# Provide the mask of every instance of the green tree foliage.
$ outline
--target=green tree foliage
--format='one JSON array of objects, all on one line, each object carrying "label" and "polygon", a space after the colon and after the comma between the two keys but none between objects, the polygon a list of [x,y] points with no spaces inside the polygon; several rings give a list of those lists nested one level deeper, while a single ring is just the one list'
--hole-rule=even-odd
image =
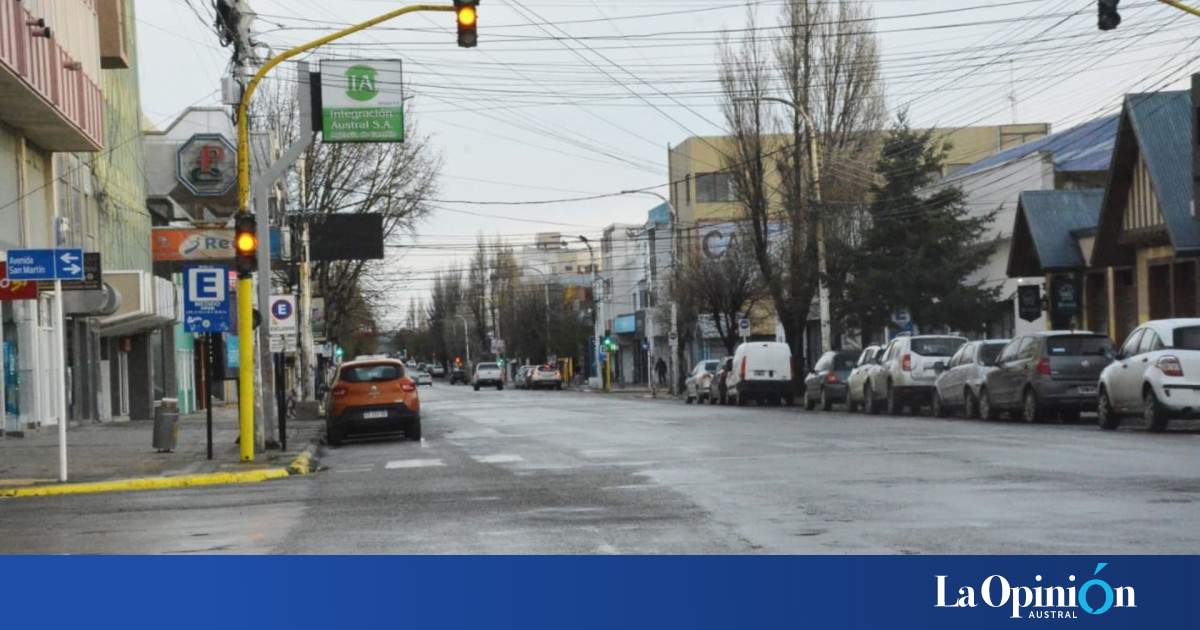
[{"label": "green tree foliage", "polygon": [[979,330],[991,314],[998,296],[998,288],[985,288],[982,281],[968,284],[967,278],[985,265],[996,244],[984,240],[996,212],[971,217],[962,190],[952,186],[936,188],[947,149],[934,139],[931,131],[912,130],[905,114],[900,114],[884,143],[875,167],[880,179],[873,187],[869,218],[842,289],[846,292],[843,309],[847,322],[864,330],[876,330],[888,324],[893,310],[907,307],[919,328],[927,331],[945,327],[957,330]]}]

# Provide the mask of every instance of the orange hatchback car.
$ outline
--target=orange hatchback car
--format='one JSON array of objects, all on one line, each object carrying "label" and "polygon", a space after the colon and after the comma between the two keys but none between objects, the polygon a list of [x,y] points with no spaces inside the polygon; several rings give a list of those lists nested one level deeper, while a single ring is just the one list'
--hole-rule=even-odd
[{"label": "orange hatchback car", "polygon": [[327,405],[327,440],[332,445],[339,445],[347,436],[403,433],[410,440],[421,440],[420,402],[416,383],[408,374],[402,361],[386,359],[370,359],[347,362],[341,365],[328,395]]}]

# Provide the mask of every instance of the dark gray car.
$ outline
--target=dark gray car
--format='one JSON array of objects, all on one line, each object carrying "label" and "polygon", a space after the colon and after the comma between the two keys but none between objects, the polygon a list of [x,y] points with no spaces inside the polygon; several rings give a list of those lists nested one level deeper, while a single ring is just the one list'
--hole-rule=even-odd
[{"label": "dark gray car", "polygon": [[848,389],[847,382],[850,371],[855,367],[859,352],[855,350],[849,351],[828,351],[820,357],[812,370],[805,378],[805,409],[812,410],[819,404],[823,410],[829,411],[835,403],[847,402]]},{"label": "dark gray car", "polygon": [[941,417],[957,411],[967,419],[979,417],[979,393],[988,372],[994,369],[992,365],[1001,351],[1010,340],[1000,340],[972,341],[962,346],[949,361],[946,370],[939,375],[935,383],[935,393],[932,406],[934,415]]},{"label": "dark gray car", "polygon": [[1073,331],[1047,331],[1016,338],[1004,347],[996,361],[994,370],[988,373],[980,398],[980,414],[985,419],[997,419],[1003,411],[1028,422],[1039,422],[1054,413],[1064,420],[1077,420],[1081,411],[1096,410],[1098,380],[1101,372],[1112,360],[1113,350],[1107,335]]}]

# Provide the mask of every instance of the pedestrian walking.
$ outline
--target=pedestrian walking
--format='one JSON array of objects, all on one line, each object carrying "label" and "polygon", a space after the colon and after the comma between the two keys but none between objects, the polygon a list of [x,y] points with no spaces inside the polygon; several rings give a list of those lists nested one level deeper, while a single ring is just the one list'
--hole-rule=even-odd
[{"label": "pedestrian walking", "polygon": [[665,387],[666,385],[667,365],[663,358],[659,356],[655,367],[658,377],[659,385]]}]

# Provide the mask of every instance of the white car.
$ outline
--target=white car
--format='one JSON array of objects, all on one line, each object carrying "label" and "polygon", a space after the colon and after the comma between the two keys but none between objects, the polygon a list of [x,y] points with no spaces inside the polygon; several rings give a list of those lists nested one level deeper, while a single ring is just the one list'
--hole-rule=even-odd
[{"label": "white car", "polygon": [[864,392],[865,407],[868,413],[879,413],[882,401],[888,414],[899,415],[905,406],[915,413],[923,406],[932,404],[936,378],[943,372],[949,360],[967,340],[963,337],[947,335],[903,335],[895,338],[888,344],[881,361],[879,370],[869,376]]},{"label": "white car", "polygon": [[735,404],[742,406],[751,400],[761,403],[782,401],[789,406],[794,404],[795,398],[792,381],[792,356],[788,344],[780,342],[747,342],[738,346],[733,357],[733,368],[727,377],[727,397]]},{"label": "white car", "polygon": [[1131,333],[1117,354],[1114,361],[1101,372],[1098,393],[1098,421],[1100,428],[1117,429],[1123,416],[1141,415],[1148,431],[1163,431],[1170,418],[1200,418],[1200,318],[1150,320]]},{"label": "white car", "polygon": [[968,342],[962,346],[947,363],[946,369],[935,381],[935,391],[932,406],[933,415],[943,417],[956,410],[966,419],[980,418],[980,391],[986,380],[986,375],[995,368],[993,364],[1000,353],[1011,340],[985,340]]},{"label": "white car", "polygon": [[847,379],[847,406],[849,411],[854,412],[864,405],[864,389],[870,375],[879,368],[879,361],[882,357],[885,348],[877,345],[870,345],[863,350]]},{"label": "white car", "polygon": [[433,386],[433,379],[431,374],[425,369],[417,368],[410,372],[412,376],[417,383],[418,386],[424,385]]},{"label": "white car", "polygon": [[476,365],[472,380],[472,384],[475,391],[479,391],[482,386],[495,386],[497,390],[503,390],[504,386],[502,371],[498,363],[492,362],[482,362]]},{"label": "white car", "polygon": [[710,386],[719,369],[721,361],[717,360],[706,360],[698,362],[685,381],[685,402],[690,405],[693,401],[700,403],[708,401],[710,396]]}]

